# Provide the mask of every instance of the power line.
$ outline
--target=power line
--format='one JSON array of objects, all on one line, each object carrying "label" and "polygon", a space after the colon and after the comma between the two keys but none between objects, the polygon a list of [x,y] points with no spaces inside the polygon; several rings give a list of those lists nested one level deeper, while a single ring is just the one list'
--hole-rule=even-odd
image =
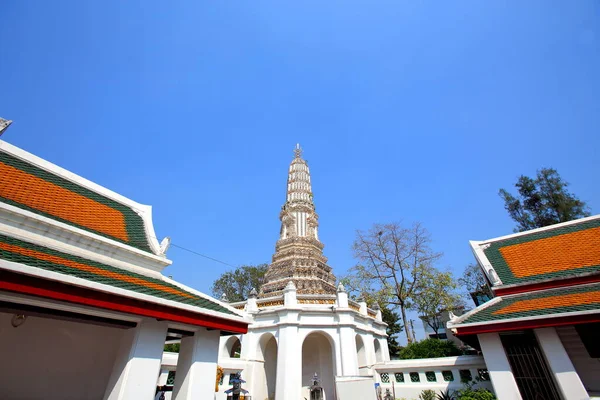
[{"label": "power line", "polygon": [[237,267],[228,263],[214,258],[186,248],[181,246],[179,246],[171,242],[171,246],[174,247],[178,248],[196,255],[205,258],[225,265],[233,268],[237,268]]}]

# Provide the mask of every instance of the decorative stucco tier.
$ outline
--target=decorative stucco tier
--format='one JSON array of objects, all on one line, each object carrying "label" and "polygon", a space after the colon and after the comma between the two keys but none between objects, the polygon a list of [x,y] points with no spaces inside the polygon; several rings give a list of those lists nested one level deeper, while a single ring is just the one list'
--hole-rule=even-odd
[{"label": "decorative stucco tier", "polygon": [[324,245],[318,239],[318,216],[315,211],[308,164],[302,157],[302,150],[298,144],[295,150],[295,156],[290,165],[287,183],[287,199],[280,212],[281,227],[280,237],[276,244],[276,250],[261,289],[260,297],[273,297],[282,295],[285,287],[290,281],[294,282],[299,294],[336,294],[336,279],[332,272],[332,268],[327,265],[327,259],[323,254]]}]

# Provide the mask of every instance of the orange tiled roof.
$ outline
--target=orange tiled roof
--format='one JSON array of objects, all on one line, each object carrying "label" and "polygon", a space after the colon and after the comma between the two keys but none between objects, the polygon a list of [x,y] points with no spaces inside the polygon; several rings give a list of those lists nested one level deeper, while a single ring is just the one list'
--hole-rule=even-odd
[{"label": "orange tiled roof", "polygon": [[71,225],[132,246],[145,251],[150,251],[143,220],[134,210],[127,206],[90,190],[10,154],[0,151],[0,201]]},{"label": "orange tiled roof", "polygon": [[494,268],[504,285],[528,283],[533,281],[545,279],[562,279],[586,273],[600,273],[600,218],[566,225],[559,225],[554,229],[550,229],[517,236],[491,243],[484,253]]},{"label": "orange tiled roof", "polygon": [[600,314],[600,284],[590,284],[586,285],[576,286],[499,297],[497,302],[491,305],[485,304],[481,306],[473,313],[459,323],[457,327],[464,324],[490,322],[501,322],[507,319],[527,319],[538,316],[557,317],[567,313],[588,312],[592,311]]}]

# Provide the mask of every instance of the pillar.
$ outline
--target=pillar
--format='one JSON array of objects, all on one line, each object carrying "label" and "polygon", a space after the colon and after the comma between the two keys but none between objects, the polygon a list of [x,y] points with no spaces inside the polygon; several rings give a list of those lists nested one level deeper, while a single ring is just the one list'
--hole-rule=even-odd
[{"label": "pillar", "polygon": [[290,323],[279,327],[279,336],[277,360],[276,387],[276,391],[275,400],[300,400],[301,389],[302,385],[301,379],[302,373],[302,344],[299,339],[298,325]]},{"label": "pillar", "polygon": [[105,393],[104,400],[152,399],[156,389],[167,332],[167,323],[163,321],[157,321],[153,319],[144,319],[134,328],[124,331],[123,336]]},{"label": "pillar", "polygon": [[173,394],[173,400],[214,399],[216,373],[218,359],[220,330],[209,330],[205,328],[201,328],[192,336],[183,338],[181,341],[180,351],[177,364]]},{"label": "pillar", "polygon": [[499,335],[495,333],[478,334],[479,342],[496,396],[499,399],[523,400],[520,393]]},{"label": "pillar", "polygon": [[342,376],[355,376],[359,375],[358,366],[358,357],[355,338],[356,334],[352,326],[342,326],[340,329],[340,340],[342,368]]},{"label": "pillar", "polygon": [[563,397],[570,400],[578,400],[589,399],[589,396],[572,363],[554,327],[534,329],[534,331],[548,365],[553,374],[557,386]]}]

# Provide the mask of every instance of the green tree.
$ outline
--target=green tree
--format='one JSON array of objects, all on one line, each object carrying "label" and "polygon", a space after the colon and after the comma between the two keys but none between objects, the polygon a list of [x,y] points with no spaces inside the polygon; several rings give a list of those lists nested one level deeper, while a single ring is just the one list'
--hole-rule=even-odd
[{"label": "green tree", "polygon": [[[357,231],[355,240],[353,244],[354,255],[360,263],[351,269],[351,274],[356,276],[365,281],[365,285],[374,288],[389,297],[389,303],[399,307],[404,327],[408,327],[407,310],[413,309],[413,301],[419,284],[425,271],[437,260],[441,257],[441,253],[434,252],[430,247],[431,239],[427,230],[418,223],[408,228],[403,227],[398,223],[390,223],[388,224],[374,224],[369,231]],[[408,343],[415,341],[409,329],[405,329]]]},{"label": "green tree", "polygon": [[469,264],[465,269],[461,278],[458,279],[459,285],[465,290],[467,295],[474,301],[476,306],[477,306],[491,299],[493,295],[483,271],[477,264]]},{"label": "green tree", "polygon": [[250,265],[245,265],[239,267],[233,271],[229,271],[224,273],[213,283],[211,291],[214,296],[220,299],[224,293],[230,302],[234,302],[246,300],[250,292],[253,288],[259,290],[263,282],[265,274],[269,264],[261,264],[256,266]]},{"label": "green tree", "polygon": [[426,268],[417,288],[417,294],[414,300],[415,307],[418,312],[421,319],[430,326],[437,336],[442,325],[441,314],[444,311],[454,311],[458,309],[464,309],[464,303],[459,295],[456,291],[458,284],[453,277],[451,272],[442,272],[432,268]]},{"label": "green tree", "polygon": [[417,342],[409,343],[406,347],[402,348],[399,354],[399,359],[417,359],[454,356],[462,355],[462,352],[453,342],[431,338]]},{"label": "green tree", "polygon": [[591,215],[585,203],[567,190],[569,184],[563,180],[555,169],[549,168],[538,169],[536,179],[521,175],[515,185],[519,196],[514,196],[504,189],[500,189],[499,194],[504,201],[506,209],[511,217],[517,224],[515,231],[519,232],[576,219]]},{"label": "green tree", "polygon": [[386,329],[388,348],[389,354],[391,358],[395,358],[399,356],[399,352],[401,348],[397,340],[397,335],[403,330],[403,326],[399,322],[400,318],[399,314],[390,309],[386,306],[381,307],[382,315],[382,320],[388,325]]},{"label": "green tree", "polygon": [[403,331],[403,325],[399,323],[400,319],[400,315],[390,308],[389,299],[389,294],[382,290],[376,290],[371,286],[369,281],[362,280],[360,276],[354,275],[349,275],[341,279],[341,283],[343,284],[352,300],[362,299],[372,307],[376,304],[380,306],[382,313],[382,320],[388,325],[386,329],[389,354],[391,358],[396,358],[401,348],[397,340],[397,335]]}]

